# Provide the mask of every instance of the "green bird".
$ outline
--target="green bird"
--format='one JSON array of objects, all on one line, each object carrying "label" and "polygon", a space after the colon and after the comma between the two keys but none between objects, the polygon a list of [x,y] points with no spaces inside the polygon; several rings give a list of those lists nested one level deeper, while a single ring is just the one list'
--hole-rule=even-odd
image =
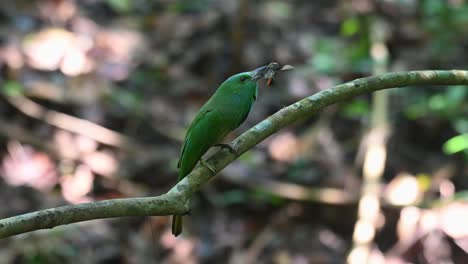
[{"label": "green bird", "polygon": [[[257,97],[258,91],[257,81],[262,78],[265,78],[265,71],[268,70],[268,66],[263,66],[253,71],[240,73],[232,76],[222,83],[214,94],[199,111],[188,129],[182,148],[178,165],[178,182],[191,172],[201,158],[209,149],[215,145],[227,146],[231,151],[235,150],[229,145],[218,144],[227,134],[235,129],[245,121]],[[172,234],[178,236],[182,231],[183,219],[181,215],[174,215],[172,223]]]}]

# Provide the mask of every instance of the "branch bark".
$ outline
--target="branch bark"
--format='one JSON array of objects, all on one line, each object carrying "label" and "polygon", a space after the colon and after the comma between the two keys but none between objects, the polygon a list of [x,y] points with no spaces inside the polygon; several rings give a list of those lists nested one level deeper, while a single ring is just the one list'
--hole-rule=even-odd
[{"label": "branch bark", "polygon": [[[359,95],[385,89],[418,85],[468,85],[468,71],[459,70],[439,71],[432,70],[426,71],[395,72],[359,79],[327,89],[305,98],[282,109],[245,132],[231,143],[238,151],[232,154],[227,150],[221,149],[206,161],[217,173],[241,155],[269,136],[286,126],[296,121],[307,118],[315,114],[328,105]],[[128,216],[146,216],[184,214],[189,210],[188,201],[192,194],[200,189],[202,185],[216,175],[203,166],[197,166],[190,174],[166,193],[160,196],[143,198],[115,199],[48,209],[11,217],[0,220],[0,238],[3,238],[32,231],[83,221],[106,218]]]}]

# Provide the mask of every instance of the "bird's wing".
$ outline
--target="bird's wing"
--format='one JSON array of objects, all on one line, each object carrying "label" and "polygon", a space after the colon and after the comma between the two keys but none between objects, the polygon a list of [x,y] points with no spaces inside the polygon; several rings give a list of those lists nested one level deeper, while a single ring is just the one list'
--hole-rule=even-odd
[{"label": "bird's wing", "polygon": [[179,163],[179,180],[186,176],[195,166],[200,159],[210,147],[217,143],[230,131],[223,120],[222,116],[216,109],[208,108],[200,112],[193,121],[187,133],[181,152]]},{"label": "bird's wing", "polygon": [[181,150],[180,158],[177,165],[177,168],[180,168],[180,164],[182,159],[183,158],[187,148],[191,144],[190,139],[191,132],[197,124],[200,124],[200,120],[204,120],[202,119],[206,118],[207,114],[213,110],[209,109],[205,111],[202,111],[195,117],[186,133],[185,140],[184,138],[184,143]]}]

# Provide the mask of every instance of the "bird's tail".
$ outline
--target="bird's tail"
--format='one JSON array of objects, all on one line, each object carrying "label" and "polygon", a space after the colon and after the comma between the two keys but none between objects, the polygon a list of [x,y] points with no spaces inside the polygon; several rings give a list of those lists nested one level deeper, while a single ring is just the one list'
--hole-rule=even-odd
[{"label": "bird's tail", "polygon": [[[198,162],[196,162],[192,165],[187,165],[186,147],[188,143],[188,140],[186,139],[183,146],[181,151],[181,155],[179,161],[177,165],[178,171],[178,182],[182,180],[186,175],[188,175],[193,168],[196,164]],[[179,215],[173,215],[172,222],[172,233],[174,236],[178,236],[182,233],[183,225],[183,216]]]},{"label": "bird's tail", "polygon": [[179,215],[174,215],[172,221],[172,234],[175,236],[179,236],[177,235],[181,234],[183,226],[183,216]]}]

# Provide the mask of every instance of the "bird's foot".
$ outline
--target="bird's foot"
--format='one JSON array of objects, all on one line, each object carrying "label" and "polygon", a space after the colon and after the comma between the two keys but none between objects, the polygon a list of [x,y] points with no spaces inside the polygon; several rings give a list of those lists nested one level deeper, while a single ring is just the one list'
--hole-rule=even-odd
[{"label": "bird's foot", "polygon": [[206,167],[209,171],[210,169],[210,173],[211,171],[214,176],[216,174],[216,170],[203,159],[201,159],[200,162],[201,165]]},{"label": "bird's foot", "polygon": [[224,148],[228,149],[230,153],[235,154],[237,151],[237,149],[231,145],[229,144],[220,143],[218,144],[213,145],[221,148]]}]

